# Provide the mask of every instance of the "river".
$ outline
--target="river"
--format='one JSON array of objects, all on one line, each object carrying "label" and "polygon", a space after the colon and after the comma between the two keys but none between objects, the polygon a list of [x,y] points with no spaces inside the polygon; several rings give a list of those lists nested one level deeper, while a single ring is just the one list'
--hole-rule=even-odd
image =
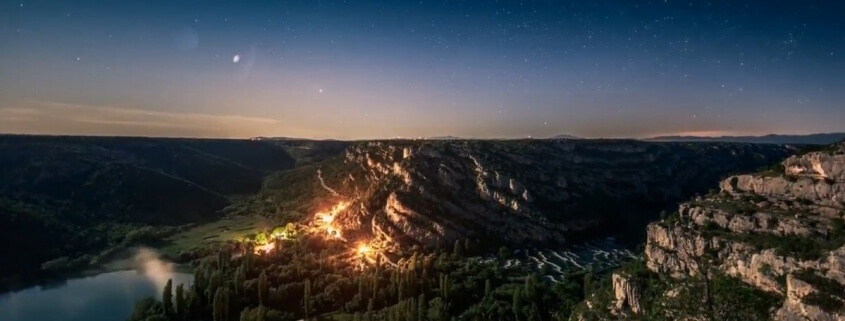
[{"label": "river", "polygon": [[126,320],[131,314],[136,301],[150,296],[160,298],[166,279],[173,279],[174,287],[178,284],[189,284],[193,278],[191,274],[175,272],[159,273],[143,273],[136,270],[124,270],[85,277],[70,279],[65,282],[48,286],[36,286],[19,291],[0,295],[0,320],[7,321],[113,321]]}]

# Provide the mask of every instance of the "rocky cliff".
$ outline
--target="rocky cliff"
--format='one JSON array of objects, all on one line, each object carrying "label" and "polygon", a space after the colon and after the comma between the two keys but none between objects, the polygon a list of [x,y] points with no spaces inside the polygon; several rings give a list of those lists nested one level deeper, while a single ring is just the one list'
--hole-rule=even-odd
[{"label": "rocky cliff", "polygon": [[[764,293],[778,297],[783,302],[767,313],[775,320],[845,320],[845,222],[845,142],[825,150],[790,157],[771,170],[755,174],[731,176],[720,183],[721,191],[680,205],[678,212],[661,221],[649,224],[645,254],[645,263],[650,272],[672,276],[678,280],[694,278],[700,280],[720,273],[741,281]],[[617,316],[623,313],[642,314],[640,296],[632,285],[637,282],[614,274],[613,281],[614,302],[609,308]],[[667,301],[688,282],[670,282],[663,295],[657,295],[657,301]]]},{"label": "rocky cliff", "polygon": [[[561,140],[529,141],[390,141],[357,143],[347,148],[343,157],[319,165],[320,181],[311,186],[322,193],[314,198],[323,200],[313,210],[326,206],[327,200],[346,201],[352,204],[334,220],[349,237],[378,238],[393,244],[432,246],[450,244],[459,239],[476,239],[489,244],[522,244],[557,243],[589,233],[610,233],[654,219],[660,210],[692,195],[717,186],[719,179],[731,174],[767,166],[791,153],[792,149],[786,146],[712,143],[651,143],[622,140]],[[304,177],[314,180],[318,168],[310,168],[311,173],[285,183],[271,183],[267,186],[297,184]]]}]

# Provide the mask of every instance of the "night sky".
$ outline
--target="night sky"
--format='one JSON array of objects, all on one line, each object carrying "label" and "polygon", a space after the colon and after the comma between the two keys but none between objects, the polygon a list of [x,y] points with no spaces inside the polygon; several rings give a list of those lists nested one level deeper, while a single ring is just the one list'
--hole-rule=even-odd
[{"label": "night sky", "polygon": [[225,137],[277,136],[348,139],[455,135],[480,138],[543,137],[565,133],[587,137],[642,137],[672,134],[706,135],[829,132],[845,130],[845,5],[842,1],[415,1],[86,1],[6,1],[0,1],[0,133]]}]

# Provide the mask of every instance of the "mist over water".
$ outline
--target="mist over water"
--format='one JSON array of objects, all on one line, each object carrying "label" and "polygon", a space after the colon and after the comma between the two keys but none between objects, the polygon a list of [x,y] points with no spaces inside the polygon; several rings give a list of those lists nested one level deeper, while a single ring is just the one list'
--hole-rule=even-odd
[{"label": "mist over water", "polygon": [[161,260],[157,252],[148,248],[139,248],[133,259],[135,263],[135,269],[153,283],[157,289],[163,289],[169,279],[172,279],[175,275],[175,264]]},{"label": "mist over water", "polygon": [[192,274],[177,272],[174,264],[162,260],[154,250],[142,248],[136,250],[129,263],[134,269],[99,274],[94,276],[69,279],[64,283],[56,286],[36,286],[17,292],[0,295],[0,321],[45,321],[49,320],[92,321],[123,320],[130,315],[135,302],[146,297],[160,298],[162,290],[168,279],[173,279],[174,287],[179,284],[191,284]]}]

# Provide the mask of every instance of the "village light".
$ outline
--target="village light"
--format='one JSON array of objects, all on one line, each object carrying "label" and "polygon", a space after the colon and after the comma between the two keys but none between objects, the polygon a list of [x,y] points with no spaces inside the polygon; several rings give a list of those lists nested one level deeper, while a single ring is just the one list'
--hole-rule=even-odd
[{"label": "village light", "polygon": [[371,249],[369,246],[365,244],[360,244],[357,250],[357,252],[361,255],[365,255],[371,251]]},{"label": "village light", "polygon": [[255,253],[258,254],[267,253],[271,252],[274,248],[274,243],[266,243],[268,244],[260,245],[255,247]]}]

